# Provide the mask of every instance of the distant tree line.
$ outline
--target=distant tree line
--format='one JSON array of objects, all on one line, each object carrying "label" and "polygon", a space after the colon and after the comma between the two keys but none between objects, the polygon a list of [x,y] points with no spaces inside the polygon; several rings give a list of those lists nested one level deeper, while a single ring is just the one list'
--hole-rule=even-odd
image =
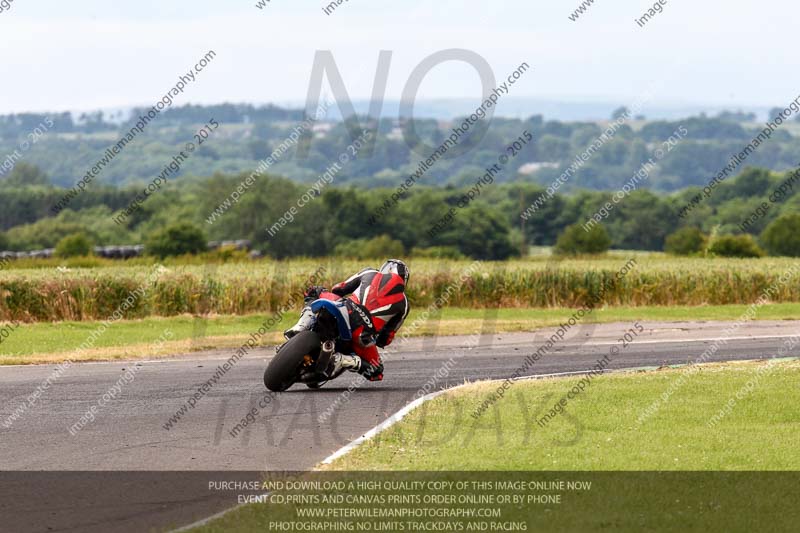
[{"label": "distant tree line", "polygon": [[[481,194],[467,205],[462,201],[469,186],[416,186],[375,224],[367,224],[368,217],[395,189],[370,189],[331,185],[297,211],[292,221],[270,238],[267,230],[308,192],[308,186],[278,176],[262,175],[231,208],[210,225],[207,221],[214,210],[248,175],[216,174],[208,178],[173,182],[143,203],[122,225],[113,221],[114,214],[127,206],[140,190],[134,187],[92,186],[56,217],[50,216],[49,207],[61,194],[36,167],[19,163],[7,180],[0,182],[0,249],[23,250],[55,248],[64,238],[79,234],[86,238],[71,240],[84,247],[148,243],[152,249],[187,251],[206,241],[248,239],[253,249],[274,257],[340,255],[359,256],[376,249],[422,255],[502,259],[526,253],[529,246],[555,246],[564,253],[598,253],[607,248],[668,251],[688,254],[709,252],[708,243],[717,243],[716,255],[757,255],[766,252],[783,255],[800,255],[800,222],[790,216],[800,212],[799,196],[788,193],[742,231],[742,222],[772,196],[775,189],[787,181],[787,175],[753,167],[719,186],[714,195],[684,219],[677,217],[678,209],[699,189],[690,188],[665,196],[646,190],[635,191],[621,201],[599,227],[600,234],[586,233],[580,226],[612,197],[610,192],[582,190],[553,196],[525,221],[519,216],[545,189],[532,183],[493,183],[483,188]],[[174,235],[190,235],[188,249],[168,244]],[[453,218],[440,231],[430,231],[454,207]],[[725,241],[726,235],[738,242]]]}]

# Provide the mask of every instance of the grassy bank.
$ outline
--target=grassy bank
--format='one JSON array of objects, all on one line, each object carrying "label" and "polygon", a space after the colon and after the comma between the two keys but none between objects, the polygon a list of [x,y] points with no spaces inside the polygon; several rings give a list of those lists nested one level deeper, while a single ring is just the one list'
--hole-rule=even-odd
[{"label": "grassy bank", "polygon": [[[800,515],[795,504],[800,457],[796,444],[800,421],[796,406],[800,398],[800,361],[779,361],[705,365],[655,414],[639,427],[636,419],[686,368],[600,376],[568,404],[565,411],[541,428],[537,421],[546,404],[559,400],[580,378],[563,378],[517,383],[477,422],[469,414],[494,391],[496,385],[481,384],[451,392],[420,407],[396,425],[319,472],[306,475],[302,481],[379,480],[389,484],[367,491],[365,502],[385,494],[381,504],[346,505],[352,509],[410,509],[497,510],[496,519],[462,518],[463,514],[439,521],[441,531],[668,531],[673,532],[738,531],[794,531]],[[366,494],[354,484],[344,489],[284,490],[265,502],[246,505],[191,531],[202,533],[281,531],[295,523],[311,529],[317,519],[304,512],[308,505],[290,503],[289,495],[315,493],[332,498],[342,493]],[[330,509],[331,522],[365,530],[421,531],[437,519],[411,517],[390,523],[380,515],[337,515],[342,506],[321,501],[313,507]],[[543,489],[482,489],[489,483],[567,483],[567,487]],[[427,479],[442,483],[470,480],[463,491],[424,483]],[[733,398],[737,400],[730,411],[709,428],[709,422]],[[416,491],[390,484],[397,480],[422,483]],[[470,500],[470,496],[494,495],[508,493],[508,499]],[[464,495],[467,499],[425,500],[440,494]],[[570,491],[568,483],[576,481],[584,488]],[[418,493],[418,500],[391,500]],[[542,503],[537,497],[559,496]]]},{"label": "grassy bank", "polygon": [[[653,372],[606,375],[595,378],[582,394],[570,401],[563,412],[541,427],[538,422],[581,378],[562,378],[517,383],[478,420],[470,415],[496,389],[496,385],[483,384],[461,389],[428,403],[379,436],[332,465],[336,470],[545,470],[562,471],[633,470],[670,470],[693,471],[720,470],[800,470],[800,454],[795,441],[800,428],[800,415],[796,407],[800,401],[800,362],[792,360],[766,368],[767,362],[706,365],[692,377],[654,414],[638,425],[639,414],[659,398],[684,370],[679,368]],[[708,424],[738,392],[743,398],[712,428]],[[757,380],[751,393],[742,394],[750,380]]]},{"label": "grassy bank", "polygon": [[[775,302],[800,302],[800,286],[794,277],[780,282],[781,276],[798,265],[791,259],[672,259],[661,257],[639,256],[635,267],[620,282],[612,283],[617,272],[628,259],[616,257],[588,260],[558,260],[546,257],[500,263],[473,263],[469,261],[416,260],[411,262],[412,280],[408,289],[409,298],[417,308],[428,306],[444,293],[451,294],[445,305],[450,307],[547,308],[577,307],[596,297],[606,285],[603,301],[612,306],[660,306],[749,304],[755,302],[769,286],[774,288],[770,299]],[[63,269],[49,268],[0,271],[0,321],[16,320],[29,322],[102,320],[114,313],[131,293],[141,292],[123,311],[126,319],[193,314],[241,315],[273,312],[287,302],[294,302],[308,283],[310,275],[321,268],[320,284],[332,285],[364,267],[363,262],[326,259],[321,261],[301,260],[283,262],[263,261],[236,264],[168,265],[156,276],[152,276],[153,267],[146,265]]]},{"label": "grassy bank", "polygon": [[[74,351],[101,326],[98,321],[21,324],[0,342],[0,364],[17,364],[62,361],[66,359],[90,361],[159,357],[207,349],[222,349],[238,347],[263,323],[274,316],[266,314],[251,314],[243,316],[211,316],[203,318],[186,315],[165,318],[151,317],[143,319],[117,321],[96,339],[92,348],[78,353]],[[573,312],[569,309],[482,309],[445,308],[439,316],[432,316],[412,333],[416,335],[469,335],[474,333],[527,331],[560,324]],[[636,320],[671,321],[737,320],[748,307],[744,305],[677,307],[606,307],[595,311],[585,319],[590,322],[632,322]],[[756,318],[767,320],[800,319],[800,304],[770,304],[760,308]],[[272,326],[269,333],[260,340],[261,344],[275,344],[282,340],[281,332],[292,324],[296,318],[295,312],[290,312]],[[409,317],[407,324],[412,324],[423,310],[414,309]],[[173,332],[167,343],[158,342],[165,330]]]}]

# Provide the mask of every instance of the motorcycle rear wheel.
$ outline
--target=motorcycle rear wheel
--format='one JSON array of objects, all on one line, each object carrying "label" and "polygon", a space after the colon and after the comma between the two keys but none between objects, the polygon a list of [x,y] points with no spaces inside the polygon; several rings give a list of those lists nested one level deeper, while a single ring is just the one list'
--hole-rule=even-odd
[{"label": "motorcycle rear wheel", "polygon": [[269,364],[264,374],[264,383],[267,389],[274,392],[283,392],[292,386],[298,380],[300,369],[306,355],[316,359],[321,348],[321,341],[318,335],[312,331],[301,331],[283,345]]},{"label": "motorcycle rear wheel", "polygon": [[309,389],[317,390],[321,388],[326,384],[342,375],[346,370],[343,368],[336,372],[327,379],[319,381],[313,382],[309,382],[305,383]]}]

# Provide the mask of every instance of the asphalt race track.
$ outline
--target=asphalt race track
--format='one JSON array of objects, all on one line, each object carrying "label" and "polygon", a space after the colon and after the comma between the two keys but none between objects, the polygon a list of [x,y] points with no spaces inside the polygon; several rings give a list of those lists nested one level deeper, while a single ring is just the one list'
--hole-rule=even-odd
[{"label": "asphalt race track", "polygon": [[[0,367],[0,531],[149,531],[184,525],[233,505],[229,497],[208,491],[209,479],[253,478],[251,473],[266,470],[306,470],[412,401],[428,382],[427,392],[471,381],[508,377],[554,330],[535,333],[489,334],[478,337],[435,337],[411,340],[387,360],[385,381],[360,387],[323,422],[318,417],[345,392],[353,376],[347,375],[317,392],[298,385],[266,403],[262,375],[273,349],[257,349],[228,372],[168,431],[164,425],[229,356],[231,352],[206,352],[163,361],[123,362],[72,365],[8,429],[2,424],[53,371],[54,365]],[[644,323],[645,332],[611,360],[611,370],[685,363],[695,359],[715,339],[724,337],[725,323]],[[532,375],[586,371],[607,353],[630,324],[578,325],[528,372]],[[798,331],[797,321],[768,321],[749,323],[733,333],[710,361],[758,359],[776,355],[784,340]],[[96,410],[95,420],[73,435],[68,431],[133,365],[137,365],[134,380],[123,386],[117,397]],[[234,438],[229,432],[255,407],[254,421]],[[440,380],[430,380],[444,368],[450,372]]]}]

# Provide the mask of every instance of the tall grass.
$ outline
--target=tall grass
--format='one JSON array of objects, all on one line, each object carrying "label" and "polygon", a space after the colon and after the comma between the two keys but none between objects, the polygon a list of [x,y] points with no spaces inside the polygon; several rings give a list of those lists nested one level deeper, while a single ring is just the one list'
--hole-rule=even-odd
[{"label": "tall grass", "polygon": [[[274,311],[288,301],[300,306],[302,292],[309,276],[321,266],[327,267],[326,284],[330,286],[364,267],[361,262],[324,260],[260,261],[235,264],[207,265],[171,265],[154,281],[146,283],[153,267],[146,265],[76,268],[64,271],[51,268],[0,271],[0,321],[18,320],[26,322],[72,320],[101,320],[109,317],[131,293],[143,286],[145,294],[136,299],[124,315],[128,318],[185,314],[240,314]],[[796,276],[782,285],[777,280],[800,262],[788,259],[687,259],[637,258],[638,265],[605,293],[605,303],[611,306],[749,304],[755,302],[768,286],[776,285],[772,300],[776,302],[800,302],[800,282]],[[447,305],[461,307],[576,307],[586,302],[613,278],[626,259],[611,258],[596,260],[566,260],[555,264],[544,259],[482,264],[452,295]],[[460,278],[472,262],[418,260],[409,263],[413,273],[407,293],[414,307],[427,306]]]}]

